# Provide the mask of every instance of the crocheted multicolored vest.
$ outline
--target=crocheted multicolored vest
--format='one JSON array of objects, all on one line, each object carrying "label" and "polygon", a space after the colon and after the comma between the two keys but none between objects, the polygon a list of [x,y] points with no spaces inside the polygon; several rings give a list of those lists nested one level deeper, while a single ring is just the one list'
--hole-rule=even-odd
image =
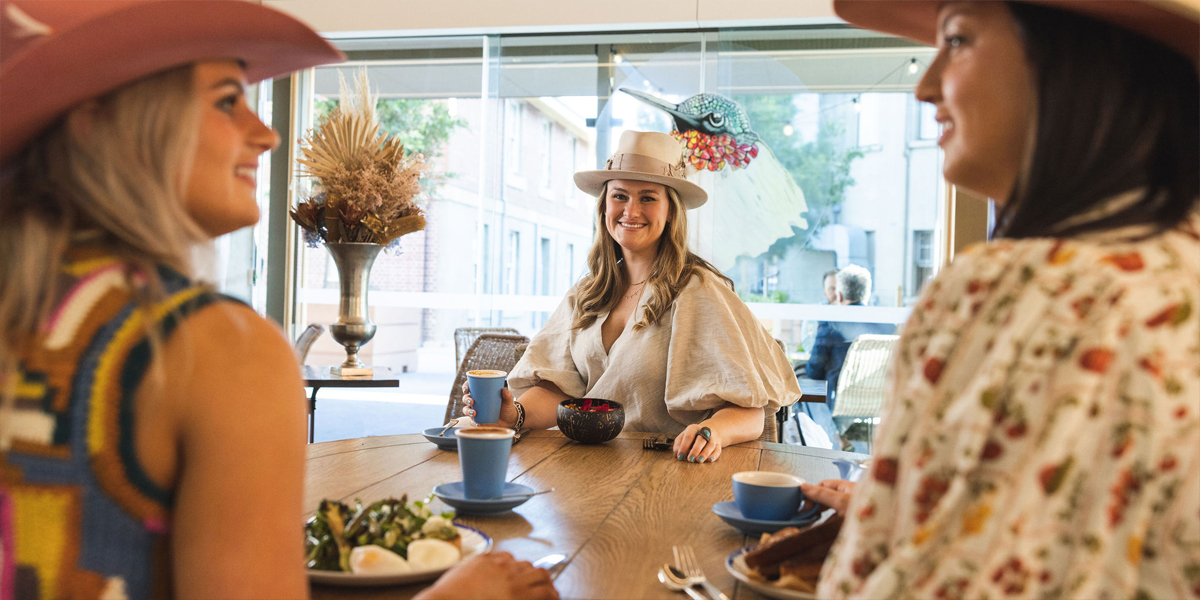
[{"label": "crocheted multicolored vest", "polygon": [[135,275],[131,278],[126,264],[96,251],[72,251],[63,269],[66,291],[32,351],[23,356],[18,369],[10,439],[0,439],[0,600],[68,598],[156,598],[172,596],[166,533],[173,501],[171,491],[159,487],[148,477],[137,458],[134,441],[134,395],[150,364],[151,351],[146,322],[156,323],[164,341],[185,317],[208,304],[227,299],[171,270],[158,269],[167,298],[148,310],[136,303],[129,281],[145,281]]}]

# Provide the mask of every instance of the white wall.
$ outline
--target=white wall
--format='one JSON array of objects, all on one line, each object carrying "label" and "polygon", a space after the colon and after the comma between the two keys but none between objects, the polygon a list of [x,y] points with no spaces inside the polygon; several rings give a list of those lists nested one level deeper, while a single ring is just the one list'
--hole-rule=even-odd
[{"label": "white wall", "polygon": [[447,0],[420,3],[398,0],[261,0],[263,4],[290,13],[331,38],[342,38],[440,34],[449,35],[613,30],[691,28],[697,27],[818,24],[840,22],[834,15],[830,0],[745,0],[738,2],[723,0],[613,0],[602,2],[587,0]]}]

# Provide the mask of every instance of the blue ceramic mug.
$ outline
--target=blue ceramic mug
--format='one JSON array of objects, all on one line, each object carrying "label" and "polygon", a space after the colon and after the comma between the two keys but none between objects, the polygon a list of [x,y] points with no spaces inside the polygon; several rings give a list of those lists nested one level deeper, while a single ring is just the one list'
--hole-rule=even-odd
[{"label": "blue ceramic mug", "polygon": [[796,514],[804,499],[800,486],[805,481],[794,475],[784,473],[764,471],[747,471],[737,473],[732,477],[734,500],[744,518],[767,521],[788,521],[811,514],[815,508],[802,515]]},{"label": "blue ceramic mug", "polygon": [[507,372],[498,370],[474,370],[467,373],[467,377],[470,394],[473,400],[473,408],[476,412],[473,419],[477,424],[488,424],[498,422],[501,405],[501,391],[505,385]]},{"label": "blue ceramic mug", "polygon": [[458,430],[455,434],[457,440],[460,465],[462,473],[465,498],[476,500],[494,498],[502,495],[505,486],[506,474],[514,433],[512,429],[497,427],[472,427]]}]

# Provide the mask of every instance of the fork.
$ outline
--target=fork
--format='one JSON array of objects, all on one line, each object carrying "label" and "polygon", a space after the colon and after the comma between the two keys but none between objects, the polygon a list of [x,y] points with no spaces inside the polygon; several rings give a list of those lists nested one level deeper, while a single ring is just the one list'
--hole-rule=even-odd
[{"label": "fork", "polygon": [[685,574],[690,585],[701,584],[714,600],[729,600],[729,598],[714,585],[708,581],[700,568],[692,548],[688,545],[672,546],[677,569]]},{"label": "fork", "polygon": [[673,443],[674,439],[663,436],[656,436],[652,438],[644,438],[642,442],[643,449],[650,450],[666,450],[671,448]]}]

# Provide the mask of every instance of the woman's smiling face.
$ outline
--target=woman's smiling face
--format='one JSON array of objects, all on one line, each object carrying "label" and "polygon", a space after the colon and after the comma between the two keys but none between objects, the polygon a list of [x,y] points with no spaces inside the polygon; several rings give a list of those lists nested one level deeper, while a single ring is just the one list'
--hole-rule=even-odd
[{"label": "woman's smiling face", "polygon": [[185,192],[185,205],[189,214],[208,235],[215,237],[257,223],[259,216],[255,195],[259,155],[279,145],[279,136],[261,121],[247,103],[244,94],[246,85],[243,70],[236,61],[197,62],[194,69],[193,84],[201,105],[200,129],[197,146]]},{"label": "woman's smiling face", "polygon": [[999,202],[1007,200],[1025,158],[1036,116],[1036,91],[1034,71],[1026,56],[1017,23],[1003,2],[946,2],[938,12],[937,55],[916,87],[916,97],[937,107],[936,119],[944,128],[938,143],[944,151],[944,176],[949,182],[985,194]]},{"label": "woman's smiling face", "polygon": [[607,183],[605,195],[605,228],[624,252],[636,254],[655,249],[670,217],[671,208],[666,186],[654,183],[634,180],[611,180]]}]

